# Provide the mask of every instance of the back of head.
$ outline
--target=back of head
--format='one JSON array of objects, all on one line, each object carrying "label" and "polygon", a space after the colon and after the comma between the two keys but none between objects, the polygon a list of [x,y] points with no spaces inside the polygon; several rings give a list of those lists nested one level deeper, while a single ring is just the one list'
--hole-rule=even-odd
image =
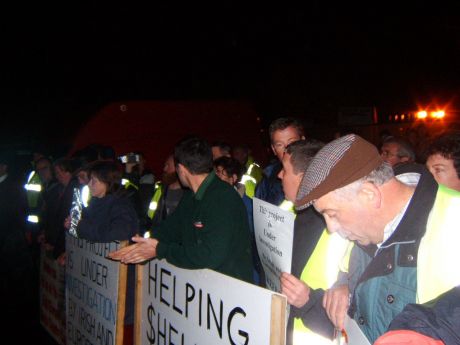
[{"label": "back of head", "polygon": [[214,166],[217,167],[215,168],[220,167],[230,176],[236,175],[237,177],[237,181],[241,180],[242,175],[243,176],[244,172],[244,168],[236,159],[229,157],[224,156],[219,158],[214,161]]},{"label": "back of head", "polygon": [[269,131],[270,141],[272,141],[273,135],[274,132],[278,130],[283,130],[289,127],[292,127],[296,129],[300,137],[304,136],[304,128],[301,122],[298,120],[292,117],[282,117],[275,119],[269,126]]},{"label": "back of head", "polygon": [[204,174],[211,172],[213,168],[213,159],[211,147],[204,139],[197,137],[189,137],[182,140],[175,146],[174,153],[174,160],[176,165],[181,164],[193,175]]},{"label": "back of head", "polygon": [[286,147],[286,154],[290,155],[290,161],[293,167],[295,175],[296,174],[304,173],[308,167],[311,162],[313,158],[318,152],[325,144],[323,142],[313,139],[306,140],[301,140],[294,142],[290,144]]}]

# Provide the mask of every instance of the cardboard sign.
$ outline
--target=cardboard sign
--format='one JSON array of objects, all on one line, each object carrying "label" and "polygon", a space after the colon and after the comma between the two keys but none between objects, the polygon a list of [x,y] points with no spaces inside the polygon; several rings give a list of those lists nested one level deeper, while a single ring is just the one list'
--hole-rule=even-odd
[{"label": "cardboard sign", "polygon": [[186,345],[225,344],[285,344],[285,320],[286,298],[270,291],[208,269],[198,270],[189,270],[181,269],[169,264],[164,260],[154,259],[143,265],[138,265],[136,273],[136,318],[135,345],[166,344]]},{"label": "cardboard sign", "polygon": [[256,243],[258,252],[266,277],[266,286],[273,291],[280,292],[280,276],[281,272],[291,273],[292,250],[293,242],[293,232],[295,215],[288,211],[283,210],[276,206],[256,198],[253,198],[253,206],[254,224]]},{"label": "cardboard sign", "polygon": [[67,255],[66,270],[66,297],[67,345],[93,344],[98,345],[112,345],[121,344],[123,339],[123,329],[127,266],[105,258],[109,252],[119,249],[121,245],[117,242],[103,243],[94,243],[67,235],[66,240],[66,251]]},{"label": "cardboard sign", "polygon": [[42,246],[40,258],[40,323],[57,343],[63,345],[65,344],[65,267],[58,265],[57,261],[52,256],[52,252],[47,252]]}]

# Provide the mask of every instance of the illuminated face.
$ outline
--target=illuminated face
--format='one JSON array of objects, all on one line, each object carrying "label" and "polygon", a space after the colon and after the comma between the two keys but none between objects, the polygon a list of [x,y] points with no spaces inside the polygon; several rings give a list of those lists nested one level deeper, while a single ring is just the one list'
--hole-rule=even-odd
[{"label": "illuminated face", "polygon": [[439,154],[434,154],[429,156],[426,162],[427,167],[437,182],[455,190],[460,191],[460,181],[452,159],[445,158],[445,157]]},{"label": "illuminated face", "polygon": [[293,142],[297,141],[304,138],[303,136],[301,137],[295,127],[290,126],[283,129],[274,131],[271,140],[272,144],[271,146],[274,153],[278,158],[281,161],[283,157],[286,146]]},{"label": "illuminated face", "polygon": [[107,185],[99,180],[96,176],[92,175],[88,184],[90,191],[92,197],[101,198],[105,196],[107,191]]},{"label": "illuminated face", "polygon": [[336,195],[334,191],[329,193],[318,199],[314,202],[314,206],[317,211],[322,214],[326,222],[328,230],[332,233],[337,232],[342,237],[351,240],[356,241],[362,245],[367,245],[371,243],[376,244],[381,243],[383,239],[383,227],[380,229],[376,227],[372,220],[374,218],[371,212],[370,206],[366,203],[364,199],[357,196],[353,198],[344,198]]},{"label": "illuminated face", "polygon": [[391,165],[391,166],[395,166],[397,164],[408,160],[408,157],[400,157],[398,154],[399,149],[399,145],[395,143],[387,143],[382,146],[381,152],[381,156],[383,160]]},{"label": "illuminated face", "polygon": [[277,176],[282,180],[282,184],[284,193],[287,200],[294,202],[296,198],[297,193],[303,174],[301,173],[297,174],[294,172],[294,168],[291,161],[291,155],[285,154],[282,159],[283,168]]},{"label": "illuminated face", "polygon": [[55,166],[54,170],[56,178],[61,185],[67,186],[70,181],[71,177],[72,177],[71,173],[68,172],[63,170],[60,166]]}]

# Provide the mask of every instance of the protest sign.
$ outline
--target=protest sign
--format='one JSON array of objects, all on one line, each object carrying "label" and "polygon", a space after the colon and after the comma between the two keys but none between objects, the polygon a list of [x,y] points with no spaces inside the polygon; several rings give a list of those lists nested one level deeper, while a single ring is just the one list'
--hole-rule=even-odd
[{"label": "protest sign", "polygon": [[52,252],[46,250],[42,246],[40,257],[40,322],[43,327],[58,344],[65,345],[65,268],[59,265],[52,255]]},{"label": "protest sign", "polygon": [[265,273],[267,287],[273,291],[277,292],[281,292],[280,281],[279,279],[281,272],[291,273],[292,250],[293,242],[293,232],[295,215],[291,212],[283,210],[276,206],[256,198],[253,198],[253,211],[255,236],[258,253]]},{"label": "protest sign", "polygon": [[208,269],[196,270],[179,269],[163,260],[154,259],[136,268],[136,316],[135,345],[167,344],[186,345],[255,344],[270,344],[285,345],[285,325],[286,297],[270,291]]},{"label": "protest sign", "polygon": [[66,315],[67,345],[74,345],[121,345],[123,341],[123,328],[125,305],[127,270],[127,266],[106,258],[107,254],[124,246],[126,242],[95,243],[67,235],[66,240],[66,251],[67,255],[66,270]]}]

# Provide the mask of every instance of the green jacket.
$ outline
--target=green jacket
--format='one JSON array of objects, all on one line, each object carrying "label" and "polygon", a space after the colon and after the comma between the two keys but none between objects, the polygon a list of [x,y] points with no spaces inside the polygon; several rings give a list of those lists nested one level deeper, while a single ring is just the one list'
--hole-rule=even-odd
[{"label": "green jacket", "polygon": [[199,269],[208,268],[247,282],[252,282],[253,267],[252,262],[249,226],[245,207],[239,194],[228,184],[216,177],[215,173],[211,172],[200,186],[196,194],[191,191],[185,192],[179,204],[173,214],[164,221],[154,232],[154,237],[158,239],[157,254],[158,259],[164,258],[170,263],[181,268],[192,269]]}]

